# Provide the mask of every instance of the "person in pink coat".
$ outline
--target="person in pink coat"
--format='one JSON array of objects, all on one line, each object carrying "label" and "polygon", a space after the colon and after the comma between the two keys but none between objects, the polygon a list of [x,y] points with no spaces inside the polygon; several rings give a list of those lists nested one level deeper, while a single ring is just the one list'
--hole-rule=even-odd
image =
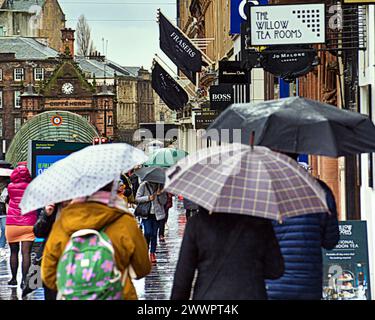
[{"label": "person in pink coat", "polygon": [[12,278],[8,283],[9,286],[17,286],[17,274],[19,262],[18,257],[21,243],[22,259],[22,279],[21,288],[25,286],[24,282],[30,266],[31,260],[31,250],[35,236],[33,231],[33,227],[37,220],[37,212],[35,211],[22,215],[19,205],[26,189],[32,179],[29,171],[25,163],[19,163],[12,173],[10,177],[11,182],[8,186],[9,203],[6,221],[6,235],[11,251],[10,263]]}]

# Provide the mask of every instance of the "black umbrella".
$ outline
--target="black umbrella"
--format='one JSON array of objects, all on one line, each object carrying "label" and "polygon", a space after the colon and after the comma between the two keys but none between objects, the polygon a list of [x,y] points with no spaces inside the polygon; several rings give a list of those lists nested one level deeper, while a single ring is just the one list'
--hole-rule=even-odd
[{"label": "black umbrella", "polygon": [[165,169],[163,169],[159,167],[143,167],[143,168],[136,170],[135,173],[142,181],[146,181],[161,184],[165,184]]},{"label": "black umbrella", "polygon": [[[224,142],[239,142],[249,145],[252,132],[255,132],[255,144],[265,146],[279,151],[303,154],[311,154],[335,157],[375,152],[375,127],[372,121],[366,116],[358,113],[340,109],[320,102],[298,97],[292,97],[284,99],[247,104],[239,104],[233,105],[221,114],[209,128],[209,129],[241,129],[241,133],[229,130],[229,137],[225,131],[219,131],[219,135]],[[212,139],[217,139],[213,133]]]}]

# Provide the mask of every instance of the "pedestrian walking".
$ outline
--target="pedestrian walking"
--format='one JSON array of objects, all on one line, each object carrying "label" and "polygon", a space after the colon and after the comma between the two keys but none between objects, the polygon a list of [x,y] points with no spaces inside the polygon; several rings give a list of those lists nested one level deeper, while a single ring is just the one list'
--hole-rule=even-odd
[{"label": "pedestrian walking", "polygon": [[156,183],[147,181],[143,181],[139,187],[136,197],[136,202],[140,205],[147,203],[150,203],[148,211],[142,218],[142,222],[144,233],[150,252],[150,259],[152,263],[157,263],[156,256],[157,240],[158,230],[159,226],[158,221],[165,219],[165,215],[166,216],[164,207],[167,202],[167,197],[166,192],[163,191],[163,185]]},{"label": "pedestrian walking", "polygon": [[199,151],[194,155],[183,160],[166,172],[166,191],[182,195],[206,209],[206,214],[202,210],[188,220],[176,270],[172,294],[172,299],[188,299],[191,294],[195,272],[198,271],[193,291],[193,299],[268,299],[264,280],[282,277],[284,270],[284,263],[278,242],[273,229],[272,220],[282,222],[288,218],[328,210],[325,193],[317,181],[288,156],[272,151],[267,148],[234,144],[213,147]]},{"label": "pedestrian walking", "polygon": [[123,196],[129,206],[131,206],[135,204],[135,197],[133,193],[132,184],[130,180],[126,174],[122,174],[120,179],[120,183],[119,188],[122,190],[119,190],[120,195],[122,192],[122,198]]},{"label": "pedestrian walking", "polygon": [[[172,300],[187,300],[192,296],[192,300],[267,300],[267,294],[265,286],[265,279],[275,279],[281,277],[284,271],[283,259],[270,220],[247,216],[223,213],[216,213],[210,214],[201,207],[199,215],[195,215],[188,220],[185,231],[175,273],[171,297]],[[198,269],[198,274],[193,291],[192,289],[195,273]]]},{"label": "pedestrian walking", "polygon": [[[322,248],[329,250],[333,249],[337,244],[339,240],[339,229],[335,198],[329,187],[323,181],[317,180],[325,192],[327,204],[330,212],[323,212],[315,214],[311,214],[285,219],[282,224],[274,222],[274,228],[285,262],[285,272],[283,276],[277,280],[267,281],[267,290],[269,298],[273,300],[319,300],[322,298],[323,286],[323,273]],[[288,154],[292,159],[297,160],[297,155],[293,154]]]},{"label": "pedestrian walking", "polygon": [[31,250],[35,236],[33,231],[33,227],[37,219],[37,211],[32,211],[22,215],[19,205],[26,189],[32,179],[29,171],[24,162],[23,163],[19,163],[12,173],[10,177],[11,182],[8,186],[9,202],[9,206],[6,221],[6,237],[9,244],[11,253],[10,262],[12,277],[8,284],[11,286],[17,286],[17,274],[19,263],[19,252],[21,247],[22,257],[22,279],[21,288],[24,289],[26,277],[31,263]]},{"label": "pedestrian walking", "polygon": [[[56,221],[45,247],[42,262],[42,280],[49,289],[59,291],[58,299],[77,300],[87,300],[120,299],[133,300],[138,298],[131,278],[139,279],[147,275],[151,270],[146,241],[138,227],[135,218],[129,211],[123,200],[117,196],[113,196],[113,184],[111,183],[91,196],[76,200],[62,210],[60,216]],[[90,237],[87,229],[99,231]],[[108,248],[115,251],[108,256]],[[85,266],[80,262],[87,259]],[[92,256],[89,252],[91,246]],[[104,248],[100,245],[105,244]]]},{"label": "pedestrian walking", "polygon": [[7,187],[9,183],[10,182],[9,177],[0,177],[0,261],[6,258],[7,254],[7,250],[6,249],[7,243],[5,233],[6,220],[7,208],[9,201]]},{"label": "pedestrian walking", "polygon": [[158,221],[159,225],[159,241],[165,241],[165,232],[166,226],[169,216],[169,211],[173,206],[173,194],[169,193],[166,193],[167,197],[167,201],[164,207],[165,213],[165,218]]},{"label": "pedestrian walking", "polygon": [[142,166],[137,166],[137,167],[129,171],[128,174],[127,174],[131,183],[133,194],[134,198],[136,198],[136,195],[140,184],[139,181],[139,177],[135,174],[135,170],[139,169]]}]

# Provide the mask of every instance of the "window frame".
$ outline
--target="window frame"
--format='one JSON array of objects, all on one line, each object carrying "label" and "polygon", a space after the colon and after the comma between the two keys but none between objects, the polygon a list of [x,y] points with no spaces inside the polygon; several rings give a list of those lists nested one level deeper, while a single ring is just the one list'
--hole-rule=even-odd
[{"label": "window frame", "polygon": [[[22,125],[22,117],[14,117],[14,134],[18,134],[16,133],[21,129]],[[18,131],[17,129],[16,131],[17,126],[16,124],[16,120],[20,120],[19,125]]]},{"label": "window frame", "polygon": [[[37,81],[44,81],[45,71],[43,67],[36,67],[36,69],[35,67],[33,71],[34,73],[34,80]],[[39,79],[37,79],[37,70],[41,70],[41,78]]]},{"label": "window frame", "polygon": [[90,122],[91,120],[91,118],[89,114],[85,114],[81,116],[87,121]]},{"label": "window frame", "polygon": [[[23,68],[14,68],[14,81],[18,81],[20,82],[25,80],[25,69]],[[22,70],[22,78],[18,79],[17,78],[17,70]]]},{"label": "window frame", "polygon": [[[22,95],[21,91],[17,90],[15,91],[14,92],[14,108],[16,109],[20,109],[22,107],[21,104],[21,93]],[[19,105],[15,104],[17,103],[17,97],[19,100]],[[17,94],[17,93],[19,93],[18,97]]]}]

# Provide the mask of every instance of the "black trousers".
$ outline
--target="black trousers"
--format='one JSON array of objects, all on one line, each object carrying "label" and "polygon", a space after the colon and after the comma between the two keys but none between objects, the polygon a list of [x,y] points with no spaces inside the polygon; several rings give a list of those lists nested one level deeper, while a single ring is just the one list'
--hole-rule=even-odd
[{"label": "black trousers", "polygon": [[166,215],[164,219],[158,221],[159,227],[159,238],[160,236],[164,237],[165,235],[165,226],[167,222],[168,219],[169,209],[166,213]]},{"label": "black trousers", "polygon": [[46,300],[56,300],[57,296],[57,292],[54,290],[52,290],[46,287],[44,283],[43,284],[45,299]]}]

